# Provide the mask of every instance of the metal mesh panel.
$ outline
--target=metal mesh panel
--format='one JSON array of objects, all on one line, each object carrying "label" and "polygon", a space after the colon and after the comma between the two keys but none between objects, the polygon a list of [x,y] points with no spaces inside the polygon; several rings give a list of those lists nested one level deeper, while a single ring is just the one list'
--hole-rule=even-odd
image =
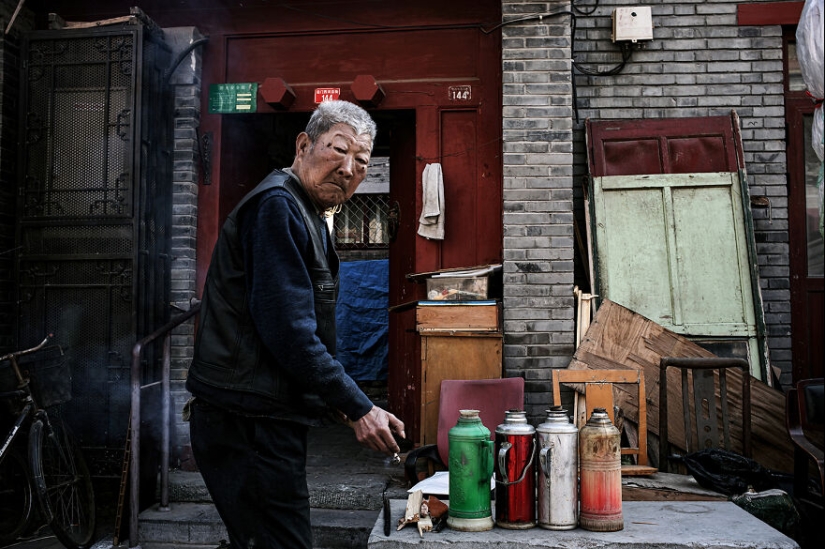
[{"label": "metal mesh panel", "polygon": [[42,254],[61,254],[70,253],[80,255],[84,254],[105,255],[114,254],[131,256],[134,247],[132,226],[114,225],[107,225],[89,226],[57,226],[33,227],[25,232],[22,244],[29,254],[35,255]]},{"label": "metal mesh panel", "polygon": [[101,37],[87,36],[69,40],[31,40],[29,44],[29,64],[28,71],[29,100],[25,126],[27,157],[22,214],[26,217],[130,217],[132,213],[131,163],[130,155],[133,144],[131,103],[133,94],[132,59],[134,38],[131,34]]},{"label": "metal mesh panel", "polygon": [[334,215],[334,232],[337,249],[389,248],[388,222],[389,194],[356,194],[342,206],[341,211]]},{"label": "metal mesh panel", "polygon": [[[19,184],[16,279],[18,286],[19,343],[41,339],[45,333],[53,331],[72,368],[72,398],[63,408],[85,448],[122,448],[128,422],[131,350],[137,340],[164,323],[168,316],[169,289],[168,228],[171,223],[171,183],[169,105],[162,79],[170,52],[162,43],[162,34],[153,35],[137,24],[114,28],[30,32],[24,43],[25,69],[22,119],[22,175]],[[145,363],[155,366],[159,355],[151,345],[144,354]],[[137,49],[141,49],[142,65],[137,67]],[[140,150],[141,142],[152,143],[148,150]]]}]

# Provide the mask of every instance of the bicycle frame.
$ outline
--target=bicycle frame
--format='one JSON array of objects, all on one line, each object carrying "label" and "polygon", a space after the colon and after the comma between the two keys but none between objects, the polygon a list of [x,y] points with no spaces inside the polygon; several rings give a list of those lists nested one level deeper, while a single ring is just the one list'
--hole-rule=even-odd
[{"label": "bicycle frame", "polygon": [[2,446],[0,449],[0,463],[6,455],[6,453],[19,433],[23,424],[34,411],[34,403],[30,401],[25,404],[23,409],[19,412],[16,420],[5,439]]},{"label": "bicycle frame", "polygon": [[[33,378],[22,372],[16,358],[42,349],[52,337],[50,333],[40,344],[30,349],[14,352],[0,357],[0,363],[8,360],[13,370],[17,385],[13,390],[0,392],[0,398],[9,399],[15,407],[11,415],[16,417],[0,448],[0,463],[7,454],[11,455],[14,442],[25,425],[29,424],[28,447],[28,465],[25,471],[28,488],[23,488],[36,494],[42,512],[53,533],[64,546],[74,549],[89,549],[95,529],[94,493],[89,472],[79,447],[73,441],[69,429],[59,416],[51,418],[42,404],[48,405],[49,398],[36,399],[31,383]],[[25,515],[16,521],[17,526],[2,533],[12,538],[25,530],[30,517],[29,510],[24,510]],[[30,493],[22,501],[30,502]]]},{"label": "bicycle frame", "polygon": [[18,383],[18,387],[11,391],[0,393],[0,398],[18,398],[25,403],[22,408],[17,414],[17,418],[6,437],[0,450],[0,462],[4,458],[9,448],[19,433],[21,428],[26,420],[40,409],[31,391],[29,384],[29,380],[23,376],[17,361],[18,357],[36,352],[44,347],[54,335],[49,333],[37,346],[25,350],[13,352],[0,357],[0,363],[8,360],[14,374]]}]

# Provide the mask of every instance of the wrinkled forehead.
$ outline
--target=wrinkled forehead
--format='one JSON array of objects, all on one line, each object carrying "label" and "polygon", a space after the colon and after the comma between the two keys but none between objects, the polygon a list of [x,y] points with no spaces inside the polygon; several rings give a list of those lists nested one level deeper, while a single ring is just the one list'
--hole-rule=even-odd
[{"label": "wrinkled forehead", "polygon": [[318,137],[317,142],[322,142],[331,139],[341,139],[346,141],[349,145],[365,152],[368,154],[372,152],[373,142],[369,133],[357,134],[355,128],[345,123],[338,123],[326,132]]}]

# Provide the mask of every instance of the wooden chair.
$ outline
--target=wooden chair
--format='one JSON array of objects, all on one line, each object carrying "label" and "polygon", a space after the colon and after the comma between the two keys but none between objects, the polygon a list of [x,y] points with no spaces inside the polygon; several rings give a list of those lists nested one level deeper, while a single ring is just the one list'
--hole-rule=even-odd
[{"label": "wooden chair", "polygon": [[[652,474],[656,472],[655,468],[648,466],[647,445],[647,417],[644,378],[642,371],[633,369],[599,370],[584,369],[580,370],[563,369],[553,371],[553,400],[556,405],[561,405],[560,385],[564,383],[575,383],[584,384],[586,418],[590,417],[594,408],[605,408],[612,422],[616,424],[613,388],[614,384],[637,385],[638,419],[638,445],[621,448],[622,455],[635,455],[636,464],[622,464],[622,474],[627,476]],[[577,427],[582,428],[583,421],[577,421]]]},{"label": "wooden chair", "polygon": [[750,371],[747,360],[739,358],[706,357],[688,358],[662,357],[660,361],[659,428],[659,471],[667,471],[670,452],[668,412],[668,388],[667,369],[672,367],[681,369],[681,386],[684,435],[682,448],[688,453],[708,448],[723,448],[729,451],[738,451],[731,442],[730,401],[727,372],[732,369],[741,371],[741,388],[740,392],[741,412],[741,453],[746,457],[751,458]]},{"label": "wooden chair", "polygon": [[[800,499],[812,498],[821,502],[825,494],[825,472],[823,466],[823,434],[825,430],[823,417],[825,413],[823,382],[823,378],[799,380],[786,394],[786,426],[794,447],[794,495]],[[810,488],[809,477],[809,463],[814,463],[818,469],[819,479],[819,493],[815,494]],[[819,442],[819,446],[813,443],[815,439]]]},{"label": "wooden chair", "polygon": [[405,461],[405,475],[409,483],[413,485],[422,479],[419,473],[418,460],[423,459],[427,461],[424,479],[436,470],[446,470],[449,459],[449,430],[457,424],[460,410],[465,409],[479,410],[482,423],[491,433],[491,439],[494,439],[496,427],[504,421],[505,411],[515,409],[524,410],[524,379],[520,377],[504,378],[465,380],[442,380],[440,390],[436,444],[424,445],[414,449],[407,454]]}]

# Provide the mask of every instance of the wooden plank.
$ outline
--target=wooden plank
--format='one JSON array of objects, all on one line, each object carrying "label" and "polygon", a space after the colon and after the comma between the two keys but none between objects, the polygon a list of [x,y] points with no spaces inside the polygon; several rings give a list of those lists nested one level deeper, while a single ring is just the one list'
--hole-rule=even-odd
[{"label": "wooden plank", "polygon": [[446,304],[442,305],[421,305],[417,307],[417,328],[418,332],[456,330],[483,331],[496,331],[500,330],[499,315],[499,308],[497,304],[487,305],[459,305]]},{"label": "wooden plank", "polygon": [[[609,300],[604,300],[570,365],[570,369],[612,369],[621,368],[642,370],[646,381],[647,426],[651,433],[658,435],[659,360],[662,356],[683,357],[711,357],[715,355],[689,340],[622,306]],[[792,472],[793,450],[784,423],[785,405],[783,393],[752,377],[751,382],[751,410],[753,455],[755,460],[765,467],[781,471]],[[681,379],[678,371],[671,369],[668,374],[669,404],[669,438],[671,443],[679,447],[684,439],[684,430],[682,418]],[[616,404],[621,407],[627,420],[638,423],[638,404],[634,393],[616,385]],[[731,413],[734,418],[741,414],[741,378],[739,372],[730,372],[728,382]],[[741,443],[741,425],[734,421],[732,427],[734,446]]]},{"label": "wooden plank", "polygon": [[802,1],[791,1],[789,2],[755,3],[739,4],[737,7],[737,24],[740,26],[785,25],[796,25],[799,21],[804,4]]}]

